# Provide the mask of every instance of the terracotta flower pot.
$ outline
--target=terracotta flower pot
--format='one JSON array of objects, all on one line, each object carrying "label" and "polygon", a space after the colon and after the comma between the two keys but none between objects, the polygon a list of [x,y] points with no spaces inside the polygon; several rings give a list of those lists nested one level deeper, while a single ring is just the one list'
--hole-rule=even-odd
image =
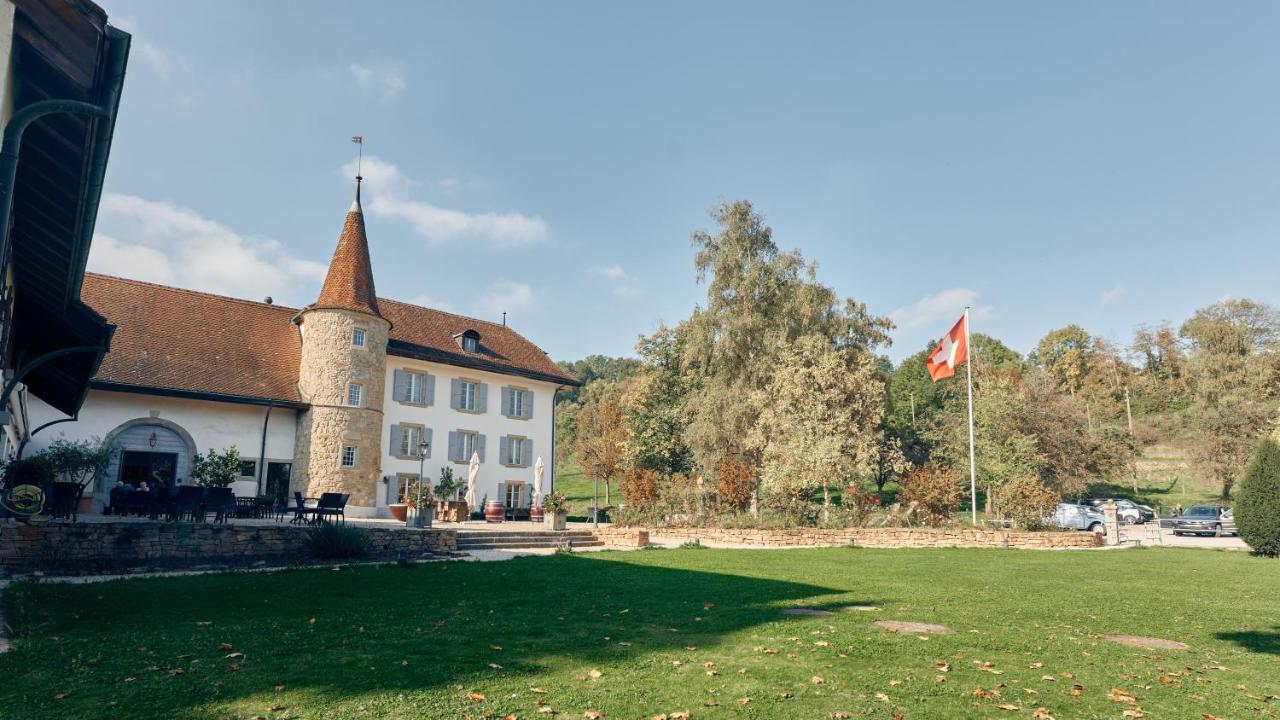
[{"label": "terracotta flower pot", "polygon": [[388,508],[393,518],[400,522],[405,522],[407,517],[407,512],[408,506],[405,504],[390,504]]}]

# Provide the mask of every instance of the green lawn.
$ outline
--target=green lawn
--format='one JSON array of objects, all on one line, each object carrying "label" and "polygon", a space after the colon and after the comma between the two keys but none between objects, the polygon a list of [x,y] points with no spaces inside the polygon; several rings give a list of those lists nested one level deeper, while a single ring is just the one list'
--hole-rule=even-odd
[{"label": "green lawn", "polygon": [[[1041,706],[1056,718],[1121,717],[1127,692],[1150,718],[1255,717],[1280,711],[1280,663],[1280,564],[1241,553],[1170,549],[1082,552],[971,550],[706,550],[685,549],[525,558],[499,563],[459,563],[215,575],[77,585],[16,583],[4,598],[16,636],[13,650],[0,656],[0,718],[374,718],[553,717],[536,712],[540,701],[566,719],[596,710],[608,718],[645,718],[686,710],[694,718],[768,718],[889,717],[895,710],[907,718],[1029,717]],[[1107,632],[1154,636],[1189,643],[1187,651],[1136,649],[1100,640]],[[955,631],[947,635],[892,634],[871,626],[876,618],[942,623]],[[878,613],[840,611],[829,617],[783,617],[782,607],[840,608],[852,604],[878,605]]]}]

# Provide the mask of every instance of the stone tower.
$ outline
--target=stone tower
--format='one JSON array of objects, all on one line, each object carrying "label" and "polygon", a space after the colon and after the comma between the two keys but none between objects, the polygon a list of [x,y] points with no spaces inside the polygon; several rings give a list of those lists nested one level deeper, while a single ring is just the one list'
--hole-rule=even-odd
[{"label": "stone tower", "polygon": [[348,512],[371,515],[376,507],[379,476],[387,341],[391,324],[379,313],[360,198],[360,180],[358,176],[355,198],[348,213],[317,302],[303,309],[295,320],[301,334],[300,395],[311,406],[299,419],[296,445],[295,488],[315,498],[324,492],[349,493]]}]

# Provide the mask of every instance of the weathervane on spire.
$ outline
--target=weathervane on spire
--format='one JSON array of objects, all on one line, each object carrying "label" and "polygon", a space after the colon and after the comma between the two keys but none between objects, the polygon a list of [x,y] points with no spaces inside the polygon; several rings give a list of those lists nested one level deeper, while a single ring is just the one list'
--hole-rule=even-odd
[{"label": "weathervane on spire", "polygon": [[351,207],[351,211],[356,212],[362,212],[360,202],[360,190],[362,178],[361,172],[362,164],[363,140],[363,136],[357,135],[351,138],[352,142],[358,144],[358,150],[356,183],[355,198]]},{"label": "weathervane on spire", "polygon": [[361,179],[362,154],[363,146],[363,136],[357,135],[351,138],[352,142],[358,145],[357,176],[357,180]]}]

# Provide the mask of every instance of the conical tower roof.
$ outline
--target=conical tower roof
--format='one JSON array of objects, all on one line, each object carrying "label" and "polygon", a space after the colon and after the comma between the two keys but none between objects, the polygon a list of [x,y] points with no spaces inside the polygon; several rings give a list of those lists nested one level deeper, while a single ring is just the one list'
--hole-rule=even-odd
[{"label": "conical tower roof", "polygon": [[360,183],[363,178],[357,177],[355,198],[347,215],[319,297],[313,308],[334,308],[355,311],[381,317],[378,306],[360,197]]}]

